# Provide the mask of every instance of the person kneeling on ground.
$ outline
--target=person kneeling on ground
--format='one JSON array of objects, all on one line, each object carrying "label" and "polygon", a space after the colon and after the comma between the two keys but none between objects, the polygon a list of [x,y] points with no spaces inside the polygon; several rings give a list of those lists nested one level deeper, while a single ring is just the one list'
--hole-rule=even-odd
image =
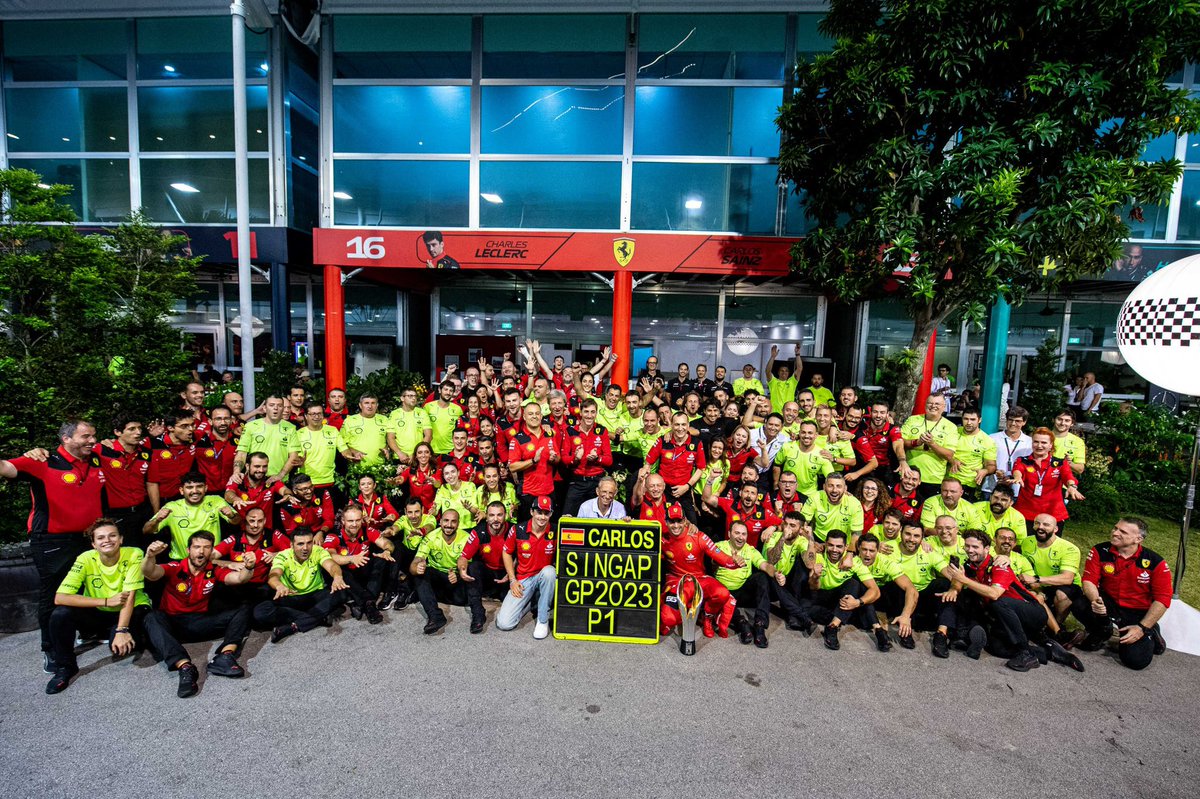
[{"label": "person kneeling on ground", "polygon": [[208,606],[217,583],[232,586],[245,584],[253,577],[256,555],[246,552],[238,570],[212,564],[215,537],[207,531],[198,531],[188,537],[186,559],[158,564],[155,559],[169,548],[162,540],[151,543],[141,564],[142,573],[146,580],[157,581],[167,577],[159,608],[146,616],[145,627],[150,646],[168,668],[179,672],[178,698],[186,698],[197,694],[198,670],[180,642],[203,641],[219,635],[224,637],[217,654],[207,667],[208,674],[237,678],[246,674],[235,658],[249,631],[251,620],[251,607],[245,604],[220,612],[211,612]]},{"label": "person kneeling on ground", "polygon": [[144,581],[141,571],[142,549],[122,546],[123,539],[116,520],[103,517],[92,524],[84,534],[91,540],[92,549],[78,556],[55,594],[55,607],[50,616],[49,631],[53,649],[55,670],[45,689],[47,694],[56,694],[66,689],[72,677],[79,672],[74,647],[77,632],[87,637],[107,635],[110,649],[117,658],[135,651],[135,635],[142,636],[144,618],[150,610],[150,602],[143,589]]},{"label": "person kneeling on ground", "polygon": [[537,622],[533,634],[535,639],[544,639],[550,634],[549,626],[556,584],[555,555],[555,539],[549,523],[553,507],[548,495],[535,498],[530,520],[513,528],[506,537],[503,558],[504,567],[510,583],[510,591],[505,597],[497,614],[496,625],[499,630],[514,630],[535,599],[537,600]]},{"label": "person kneeling on ground", "polygon": [[[292,531],[292,548],[279,553],[274,557],[267,584],[276,591],[273,599],[260,603],[254,608],[253,615],[256,624],[273,629],[271,640],[274,644],[295,633],[309,631],[320,625],[331,626],[330,615],[346,601],[344,592],[347,586],[343,579],[341,569],[327,550],[316,545],[314,530],[305,526],[299,526]],[[332,578],[329,587],[325,587],[322,570]]]},{"label": "person kneeling on ground", "polygon": [[849,564],[842,562],[847,550],[847,534],[841,530],[830,530],[826,536],[823,552],[815,552],[812,546],[804,554],[804,561],[810,572],[809,583],[812,595],[804,604],[804,613],[800,621],[810,625],[815,621],[824,625],[824,642],[827,649],[836,650],[840,648],[838,632],[856,610],[875,601],[880,595],[879,588],[869,570],[857,556],[851,558]]},{"label": "person kneeling on ground", "polygon": [[740,642],[747,645],[753,641],[758,648],[766,648],[768,644],[766,629],[769,622],[769,613],[771,596],[768,579],[773,579],[781,585],[786,583],[786,576],[777,572],[774,566],[767,562],[760,552],[747,544],[748,528],[743,521],[733,521],[729,528],[729,538],[716,544],[717,550],[743,563],[736,568],[718,567],[715,577],[730,593],[737,604],[754,608],[753,629],[736,606],[732,618],[732,625],[738,633]]},{"label": "person kneeling on ground", "polygon": [[514,528],[508,521],[506,504],[501,501],[492,501],[486,506],[485,517],[470,533],[459,557],[457,566],[460,578],[465,584],[468,604],[473,614],[469,633],[476,634],[482,632],[486,622],[486,614],[482,602],[484,596],[501,601],[508,592],[509,580],[504,565],[504,548],[507,537]]},{"label": "person kneeling on ground", "polygon": [[427,617],[423,632],[427,635],[436,633],[447,624],[447,618],[439,606],[439,600],[458,606],[466,606],[468,602],[466,584],[458,575],[458,563],[470,534],[460,528],[460,513],[452,508],[448,508],[442,512],[439,522],[440,530],[424,537],[417,550],[410,570],[415,579],[416,593]]},{"label": "person kneeling on ground", "polygon": [[[899,634],[902,640],[912,636],[911,619],[919,598],[918,592],[909,577],[902,572],[893,558],[880,552],[881,543],[873,533],[864,533],[857,541],[857,552],[860,560],[867,568],[881,592],[890,585],[903,592],[903,605],[898,616]],[[879,601],[861,605],[855,617],[855,623],[863,628],[872,630],[878,650],[882,652],[890,651],[892,645],[887,630],[879,619],[876,606]]]},{"label": "person kneeling on ground", "polygon": [[350,504],[341,512],[342,522],[340,531],[335,530],[325,536],[322,546],[327,550],[338,565],[344,567],[342,576],[352,601],[351,613],[357,619],[365,617],[371,625],[382,623],[383,618],[376,601],[380,595],[389,563],[393,561],[393,544],[376,529],[367,527],[363,508],[356,504]]}]

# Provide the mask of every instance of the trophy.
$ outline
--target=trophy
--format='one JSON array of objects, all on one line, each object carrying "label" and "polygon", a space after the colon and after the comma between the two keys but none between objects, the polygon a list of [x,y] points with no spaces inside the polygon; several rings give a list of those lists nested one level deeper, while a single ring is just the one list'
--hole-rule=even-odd
[{"label": "trophy", "polygon": [[[681,639],[679,647],[682,654],[689,656],[694,655],[696,651],[696,623],[703,604],[703,593],[699,581],[694,575],[686,574],[679,579],[676,591],[679,612],[681,616]],[[684,585],[691,583],[692,589],[690,601],[685,598]]]}]

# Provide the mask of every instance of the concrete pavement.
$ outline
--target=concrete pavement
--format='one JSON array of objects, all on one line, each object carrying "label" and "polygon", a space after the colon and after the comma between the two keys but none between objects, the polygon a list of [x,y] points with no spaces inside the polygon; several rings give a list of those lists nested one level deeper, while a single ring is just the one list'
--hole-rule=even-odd
[{"label": "concrete pavement", "polygon": [[[848,630],[837,653],[772,623],[770,649],[761,651],[732,639],[705,641],[694,658],[680,656],[674,637],[653,647],[534,639],[528,619],[516,632],[468,635],[466,609],[451,608],[451,623],[439,636],[422,636],[423,615],[415,607],[386,613],[386,623],[375,627],[350,620],[272,645],[256,632],[242,661],[250,673],[243,681],[204,677],[198,697],[176,699],[176,678],[145,655],[137,662],[113,662],[100,647],[80,656],[83,672],[61,696],[44,696],[36,633],[0,637],[0,749],[5,755],[4,794],[11,797],[195,797],[554,796],[646,796],[982,797],[1030,795],[1060,797],[1194,796],[1197,788],[1200,659],[1169,652],[1141,674],[1128,671],[1105,653],[1081,653],[1088,670],[1082,675],[1052,664],[1018,675],[985,654],[977,664],[956,651],[948,662],[934,659],[922,634],[916,650],[878,654],[864,633]],[[211,649],[189,646],[197,661]]]}]

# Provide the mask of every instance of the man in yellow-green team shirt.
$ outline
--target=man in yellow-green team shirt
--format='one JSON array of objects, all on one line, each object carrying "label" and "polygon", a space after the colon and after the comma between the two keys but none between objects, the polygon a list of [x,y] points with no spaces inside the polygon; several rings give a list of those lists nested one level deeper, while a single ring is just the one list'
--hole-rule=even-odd
[{"label": "man in yellow-green team shirt", "polygon": [[1009,528],[1015,532],[1018,544],[1026,538],[1026,521],[1023,515],[1013,507],[1015,498],[1011,487],[1003,484],[998,484],[993,490],[989,498],[974,505],[979,528],[990,535],[994,540],[999,528]]},{"label": "man in yellow-green team shirt", "polygon": [[[314,531],[307,526],[298,526],[292,530],[292,548],[274,555],[268,577],[268,585],[274,592],[273,598],[262,602],[255,606],[253,613],[255,624],[262,628],[273,628],[271,643],[276,643],[293,634],[311,630],[325,622],[328,616],[346,601],[347,593],[341,570],[329,551],[317,544]],[[330,576],[330,584],[326,588],[322,571]]]},{"label": "man in yellow-green team shirt", "polygon": [[[758,648],[766,648],[768,644],[766,630],[769,620],[771,595],[768,578],[776,580],[777,584],[786,584],[786,579],[757,550],[747,544],[748,528],[744,522],[734,520],[729,527],[728,539],[717,543],[716,548],[743,565],[734,568],[718,567],[715,573],[716,580],[726,587],[737,603],[731,626],[738,632],[741,643],[748,644],[752,641]],[[753,608],[753,628],[748,624],[741,610]]]},{"label": "man in yellow-green team shirt", "polygon": [[817,493],[815,498],[805,503],[801,511],[803,518],[811,524],[813,536],[818,543],[826,541],[828,535],[834,531],[842,531],[849,541],[863,532],[864,514],[861,502],[848,492],[844,476],[839,473],[832,473],[826,476],[822,492]]},{"label": "man in yellow-green team shirt", "polygon": [[1065,408],[1054,419],[1054,442],[1053,456],[1067,460],[1070,464],[1072,472],[1076,477],[1080,476],[1086,468],[1086,445],[1082,438],[1070,431],[1076,420],[1074,411]]},{"label": "man in yellow-green team shirt", "polygon": [[802,371],[803,363],[800,344],[796,344],[794,348],[794,368],[785,364],[778,367],[778,377],[775,371],[775,361],[779,353],[778,345],[771,345],[770,355],[766,368],[771,406],[774,413],[781,413],[785,403],[795,400],[799,376]]},{"label": "man in yellow-green team shirt", "polygon": [[[312,480],[315,489],[335,490],[334,483],[336,456],[338,451],[339,431],[324,420],[324,406],[319,402],[308,402],[304,408],[305,426],[296,432],[299,449],[299,462],[298,471],[309,476]],[[335,494],[335,500],[340,507],[342,503],[340,494]]]},{"label": "man in yellow-green team shirt", "polygon": [[972,408],[964,411],[962,415],[962,424],[959,429],[953,457],[949,465],[948,476],[956,477],[962,485],[964,498],[971,503],[980,500],[980,487],[988,476],[995,473],[997,465],[997,446],[995,441],[980,429],[980,412]]},{"label": "man in yellow-green team shirt", "polygon": [[923,499],[937,494],[942,480],[946,475],[948,464],[953,459],[958,435],[957,427],[943,416],[945,405],[942,395],[933,395],[926,400],[926,414],[910,416],[901,427],[906,459],[901,461],[899,471],[903,476],[910,465],[919,471],[921,482],[918,488],[918,496]]},{"label": "man in yellow-green team shirt", "polygon": [[801,620],[810,624],[814,622],[824,625],[823,639],[827,649],[836,650],[840,648],[838,632],[856,610],[875,601],[881,595],[875,579],[859,557],[853,556],[847,569],[842,567],[847,548],[847,534],[841,529],[830,531],[825,538],[823,551],[817,552],[814,546],[803,554],[804,561],[810,572],[809,584],[812,594],[804,603],[805,614]]},{"label": "man in yellow-green team shirt", "polygon": [[933,531],[936,519],[941,516],[950,516],[958,523],[958,530],[981,529],[981,523],[975,506],[963,499],[963,488],[958,478],[948,477],[941,482],[939,495],[927,498],[922,507],[921,522],[928,534]]},{"label": "man in yellow-green team shirt", "polygon": [[206,495],[206,481],[204,475],[196,470],[182,476],[180,488],[181,497],[167,503],[143,525],[143,534],[148,536],[162,533],[161,539],[170,545],[169,559],[182,560],[188,557],[188,539],[193,533],[205,531],[211,534],[215,541],[221,537],[221,518],[232,524],[240,524],[240,516],[221,496]]},{"label": "man in yellow-green team shirt", "polygon": [[817,444],[817,426],[815,421],[801,421],[799,427],[799,438],[795,441],[788,441],[781,446],[774,459],[773,474],[773,484],[777,486],[783,473],[794,474],[797,480],[797,491],[806,497],[806,502],[815,499],[818,493],[818,477],[832,475],[835,470],[833,462],[821,455],[822,447]]},{"label": "man in yellow-green team shirt", "polygon": [[1021,541],[1021,551],[1032,563],[1036,578],[1030,587],[1041,590],[1047,602],[1060,619],[1064,618],[1071,604],[1082,595],[1081,580],[1081,552],[1079,547],[1058,535],[1058,524],[1053,515],[1043,513],[1036,516],[1033,521],[1033,535]]},{"label": "man in yellow-green team shirt", "polygon": [[423,408],[428,418],[432,430],[431,447],[436,455],[447,455],[453,448],[452,436],[458,420],[464,413],[463,408],[453,401],[455,389],[453,382],[447,378],[439,385],[437,398],[425,404]]},{"label": "man in yellow-green team shirt", "polygon": [[418,396],[414,388],[407,388],[401,394],[401,406],[392,411],[389,418],[391,429],[388,434],[386,442],[400,464],[410,464],[416,446],[421,443],[430,443],[432,439],[432,427],[427,413],[424,408],[418,407]]},{"label": "man in yellow-green team shirt", "polygon": [[388,451],[387,435],[391,430],[390,422],[387,417],[378,413],[379,405],[378,398],[371,394],[364,394],[359,399],[359,413],[348,416],[341,427],[339,438],[339,450],[348,461],[366,466],[372,466],[382,462]]},{"label": "man in yellow-green team shirt", "polygon": [[245,470],[246,460],[250,452],[264,452],[268,457],[268,482],[285,481],[298,459],[291,457],[299,452],[295,426],[283,419],[284,401],[282,397],[272,395],[264,401],[264,417],[247,422],[240,438],[235,458],[233,478],[238,478]]}]

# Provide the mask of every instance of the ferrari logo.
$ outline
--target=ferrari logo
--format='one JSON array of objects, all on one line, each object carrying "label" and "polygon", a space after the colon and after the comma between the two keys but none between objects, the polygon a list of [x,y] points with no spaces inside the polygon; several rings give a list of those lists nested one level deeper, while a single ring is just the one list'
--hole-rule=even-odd
[{"label": "ferrari logo", "polygon": [[613,241],[613,250],[614,258],[621,267],[627,266],[631,261],[634,255],[635,247],[635,240],[631,238],[618,238]]}]

